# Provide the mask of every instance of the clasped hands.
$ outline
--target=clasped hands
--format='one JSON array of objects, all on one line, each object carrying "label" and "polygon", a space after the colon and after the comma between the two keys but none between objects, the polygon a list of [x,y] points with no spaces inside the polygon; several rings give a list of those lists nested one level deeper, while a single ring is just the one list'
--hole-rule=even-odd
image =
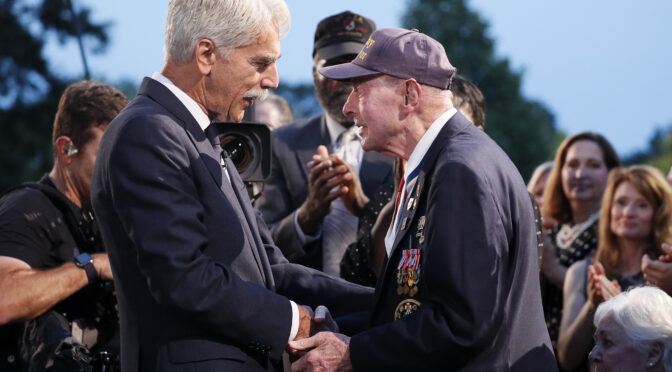
[{"label": "clasped hands", "polygon": [[288,350],[296,359],[291,366],[291,372],[310,371],[333,371],[344,372],[352,370],[349,351],[349,337],[333,332],[338,332],[338,326],[331,316],[327,308],[323,306],[318,306],[314,313],[308,308],[300,306],[300,327],[295,340],[288,343]]},{"label": "clasped hands", "polygon": [[606,276],[604,268],[602,264],[598,262],[588,267],[588,283],[587,288],[588,296],[588,300],[593,310],[601,303],[610,299],[621,293],[621,288],[617,281],[615,280],[610,281]]},{"label": "clasped hands", "polygon": [[331,202],[339,197],[347,209],[355,215],[359,216],[370,199],[364,194],[358,174],[353,166],[345,162],[337,154],[329,154],[326,146],[319,146],[313,158],[307,165],[310,172],[308,176],[308,195],[298,211],[298,222],[305,233],[312,234],[316,232],[320,224],[331,209]]},{"label": "clasped hands", "polygon": [[[642,257],[641,268],[648,285],[656,286],[663,290],[668,294],[672,294],[672,246],[664,242],[661,246],[663,253],[657,260],[649,258],[647,254]],[[588,279],[588,288],[589,300],[593,301],[594,306],[613,297],[622,291],[616,281],[609,281],[604,274],[604,269],[601,264],[597,263],[589,268]]]}]

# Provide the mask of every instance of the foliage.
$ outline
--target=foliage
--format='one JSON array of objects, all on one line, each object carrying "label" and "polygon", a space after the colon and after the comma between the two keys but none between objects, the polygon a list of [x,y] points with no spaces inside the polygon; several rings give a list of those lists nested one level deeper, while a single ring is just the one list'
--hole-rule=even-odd
[{"label": "foliage", "polygon": [[647,164],[655,167],[662,171],[665,175],[670,169],[670,165],[672,165],[672,122],[666,126],[657,129],[650,139],[648,149],[638,152],[627,158],[623,159],[623,163],[627,165],[640,164]]},{"label": "foliage", "polygon": [[[60,96],[68,81],[49,70],[43,51],[45,45],[52,36],[62,45],[77,34],[68,5],[69,0],[43,0],[39,1],[17,0],[0,0],[0,40],[4,40],[0,45],[0,132],[4,133],[0,138],[0,190],[4,190],[11,186],[20,182],[37,179],[43,173],[50,169],[52,162],[51,129]],[[79,9],[77,16],[80,23],[82,37],[95,53],[103,51],[108,41],[105,30],[108,24],[93,24],[90,19],[88,9]]]},{"label": "foliage", "polygon": [[458,72],[472,81],[480,88],[487,102],[486,131],[507,153],[517,166],[526,180],[537,165],[552,158],[561,136],[556,132],[553,114],[542,103],[522,97],[521,88],[522,74],[513,70],[507,59],[495,56],[493,39],[488,36],[488,24],[475,12],[468,8],[466,0],[410,0],[402,22],[406,28],[415,28],[441,42],[452,64],[458,68]]}]

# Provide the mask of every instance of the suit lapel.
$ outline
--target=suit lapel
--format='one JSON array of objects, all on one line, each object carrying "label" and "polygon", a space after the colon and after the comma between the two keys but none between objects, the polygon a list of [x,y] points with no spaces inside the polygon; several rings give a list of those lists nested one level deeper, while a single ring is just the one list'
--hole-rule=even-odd
[{"label": "suit lapel", "polygon": [[[415,200],[419,200],[419,197],[423,195],[423,191],[427,173],[422,169],[419,174],[416,182],[413,188],[409,194],[409,198],[407,203],[407,207],[400,211],[401,215],[400,216],[399,229],[396,235],[394,243],[388,258],[387,256],[383,267],[383,271],[380,278],[387,278],[387,274],[390,265],[395,265],[395,261],[391,259],[395,257],[395,253],[402,241],[406,242],[405,238],[414,222],[416,217],[417,208],[412,207]],[[378,281],[374,304],[378,304],[378,299],[382,292],[382,288],[389,283],[384,279]]]},{"label": "suit lapel", "polygon": [[252,209],[252,205],[243,182],[233,163],[229,157],[225,157],[225,163],[229,173],[231,184],[235,194],[235,200],[237,200],[247,223],[243,226],[247,234],[251,245],[253,245],[252,250],[255,260],[267,288],[274,288],[274,285],[267,256],[260,251],[264,249],[264,247],[260,237],[256,223],[256,218]]},{"label": "suit lapel", "polygon": [[[201,159],[205,164],[214,180],[221,188],[223,184],[223,175],[219,159],[212,146],[200,126],[188,110],[182,103],[167,87],[151,78],[145,77],[138,92],[139,95],[145,95],[156,102],[173,115],[176,119],[180,121],[197,149],[201,155]],[[230,195],[232,190],[228,190]]]},{"label": "suit lapel", "polygon": [[[427,195],[427,186],[431,180],[434,171],[434,167],[438,156],[444,148],[448,146],[451,138],[472,124],[458,111],[444,126],[439,133],[430,147],[422,162],[422,168],[419,173],[417,181],[409,197],[418,198],[418,205],[423,204],[419,202],[420,198],[425,198]],[[375,294],[374,308],[371,314],[372,322],[376,317],[377,312],[381,310],[380,296],[385,292],[387,286],[396,283],[392,278],[388,278],[391,265],[396,265],[393,259],[400,245],[404,242],[410,228],[418,217],[417,208],[404,208],[401,216],[400,227],[403,221],[403,217],[407,219],[405,229],[400,228],[397,234],[389,256],[384,263],[382,274],[379,278]],[[429,203],[424,203],[425,207]]]},{"label": "suit lapel", "polygon": [[[181,122],[192,142],[200,154],[200,159],[205,165],[216,184],[224,194],[226,198],[233,207],[240,220],[247,220],[247,224],[241,224],[248,237],[254,258],[259,270],[262,279],[268,286],[270,269],[264,270],[259,252],[260,238],[251,231],[252,223],[244,201],[241,197],[234,184],[236,180],[242,184],[234,165],[227,158],[230,171],[231,182],[224,180],[225,175],[221,166],[220,158],[215,151],[198,123],[187,109],[172,92],[162,84],[150,78],[145,77],[138,92],[139,95],[145,95],[159,104]],[[252,206],[248,198],[248,204]],[[272,276],[270,282],[272,286]]]}]

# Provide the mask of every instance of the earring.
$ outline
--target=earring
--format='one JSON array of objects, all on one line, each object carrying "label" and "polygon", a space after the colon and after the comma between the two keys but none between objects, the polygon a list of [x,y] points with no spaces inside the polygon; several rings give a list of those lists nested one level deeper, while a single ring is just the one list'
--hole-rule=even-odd
[{"label": "earring", "polygon": [[649,362],[648,365],[649,367],[653,367],[654,366],[654,362]]}]

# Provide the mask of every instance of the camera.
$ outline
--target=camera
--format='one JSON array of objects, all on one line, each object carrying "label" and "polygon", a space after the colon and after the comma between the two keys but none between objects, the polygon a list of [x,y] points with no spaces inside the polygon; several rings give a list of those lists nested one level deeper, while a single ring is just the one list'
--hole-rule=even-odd
[{"label": "camera", "polygon": [[261,182],[270,174],[271,154],[271,147],[270,130],[266,125],[258,123],[246,122],[237,123],[233,122],[214,122],[218,130],[221,146],[226,155],[230,158],[244,182]]}]

